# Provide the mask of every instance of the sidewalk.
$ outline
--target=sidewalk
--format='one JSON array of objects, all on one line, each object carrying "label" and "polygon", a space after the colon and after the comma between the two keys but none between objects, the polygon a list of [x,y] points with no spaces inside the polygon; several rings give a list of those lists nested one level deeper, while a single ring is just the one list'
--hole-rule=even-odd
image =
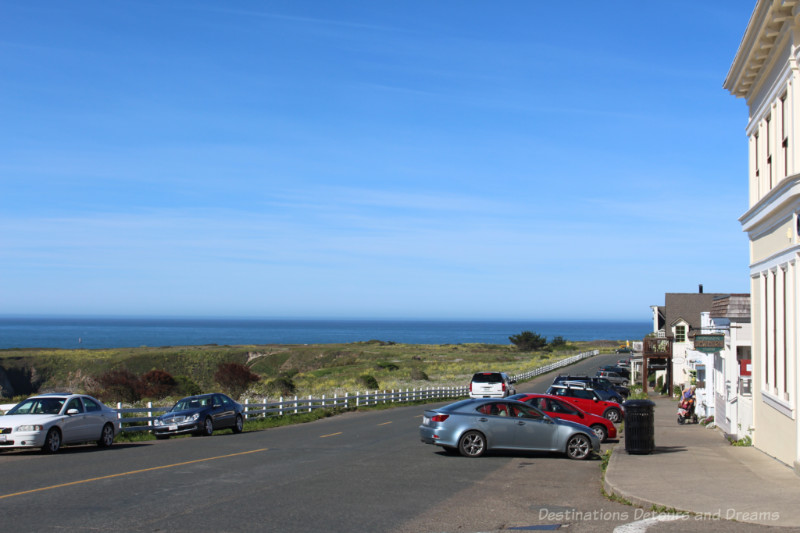
[{"label": "sidewalk", "polygon": [[655,451],[646,455],[629,455],[625,450],[624,435],[615,446],[606,472],[604,484],[606,491],[650,511],[654,505],[660,510],[686,511],[717,518],[774,526],[797,527],[800,523],[800,478],[790,468],[753,447],[735,447],[730,445],[719,430],[706,428],[698,424],[678,425],[677,420],[677,401],[664,397],[650,397],[655,403]]}]

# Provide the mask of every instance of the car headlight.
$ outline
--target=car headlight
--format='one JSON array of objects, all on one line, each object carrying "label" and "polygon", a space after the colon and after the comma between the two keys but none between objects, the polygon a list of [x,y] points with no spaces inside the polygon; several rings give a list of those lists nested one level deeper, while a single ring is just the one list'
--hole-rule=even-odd
[{"label": "car headlight", "polygon": [[156,419],[153,421],[153,425],[156,426],[161,426],[165,424],[159,419]]},{"label": "car headlight", "polygon": [[15,431],[18,432],[30,432],[41,431],[45,428],[41,425],[22,425],[17,427]]},{"label": "car headlight", "polygon": [[192,415],[191,420],[195,420],[199,419],[200,415],[200,413],[196,413]]}]

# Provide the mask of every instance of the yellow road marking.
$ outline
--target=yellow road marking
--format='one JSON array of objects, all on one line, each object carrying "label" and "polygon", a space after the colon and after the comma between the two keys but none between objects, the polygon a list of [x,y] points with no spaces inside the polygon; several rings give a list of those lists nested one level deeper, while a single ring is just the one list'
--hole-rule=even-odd
[{"label": "yellow road marking", "polygon": [[0,495],[0,499],[2,499],[44,491],[97,481],[119,477],[181,466],[197,463],[243,455],[265,451],[269,448],[260,449],[226,455],[207,458],[160,466],[127,472],[120,473],[71,482],[14,493],[4,495]]},{"label": "yellow road marking", "polygon": [[338,433],[334,433],[320,436],[320,438],[325,438],[340,435],[343,433],[341,432],[336,432]]},{"label": "yellow road marking", "polygon": [[390,420],[389,422],[385,422],[378,425],[381,426],[391,424],[393,423]]}]

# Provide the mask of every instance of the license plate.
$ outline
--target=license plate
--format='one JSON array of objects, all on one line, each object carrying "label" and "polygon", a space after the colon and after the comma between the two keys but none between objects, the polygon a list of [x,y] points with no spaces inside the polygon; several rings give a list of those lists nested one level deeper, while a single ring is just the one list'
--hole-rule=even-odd
[{"label": "license plate", "polygon": [[429,419],[426,415],[424,418],[423,416],[423,425],[429,425],[430,423],[430,417]]},{"label": "license plate", "polygon": [[177,431],[178,427],[177,425],[170,425],[168,428],[169,431]]}]

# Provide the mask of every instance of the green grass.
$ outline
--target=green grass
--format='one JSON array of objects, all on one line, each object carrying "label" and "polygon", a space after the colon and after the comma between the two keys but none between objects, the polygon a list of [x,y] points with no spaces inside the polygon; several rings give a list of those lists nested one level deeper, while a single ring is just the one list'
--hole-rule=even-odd
[{"label": "green grass", "polygon": [[[377,382],[377,390],[397,390],[464,386],[474,372],[484,370],[502,371],[512,374],[519,374],[590,349],[610,350],[617,343],[571,343],[559,351],[521,352],[513,345],[466,344],[416,345],[376,341],[345,344],[291,345],[185,346],[148,347],[93,350],[14,349],[0,350],[0,365],[6,372],[19,396],[24,396],[37,392],[60,390],[95,393],[103,400],[96,378],[109,370],[126,369],[137,375],[153,370],[163,370],[174,376],[187,376],[204,391],[220,390],[213,380],[219,363],[232,362],[244,364],[261,377],[241,399],[249,398],[253,401],[276,400],[279,395],[269,387],[269,382],[279,377],[287,377],[295,384],[297,396],[331,397],[365,391],[362,376],[372,376]],[[161,404],[172,399],[149,398]]]}]

